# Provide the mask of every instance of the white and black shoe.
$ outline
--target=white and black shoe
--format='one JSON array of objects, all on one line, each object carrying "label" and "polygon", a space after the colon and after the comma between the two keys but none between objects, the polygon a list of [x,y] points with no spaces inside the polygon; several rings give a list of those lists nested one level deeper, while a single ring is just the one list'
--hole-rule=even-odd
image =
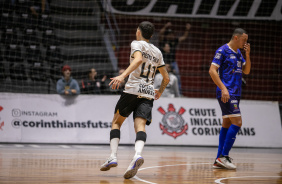
[{"label": "white and black shoe", "polygon": [[233,159],[228,156],[220,156],[220,157],[216,159],[216,163],[222,166],[223,167],[227,168],[228,169],[236,169],[236,167],[232,162]]},{"label": "white and black shoe", "polygon": [[116,167],[118,164],[117,158],[115,157],[109,157],[105,163],[101,165],[100,171],[101,170],[102,171],[106,171],[110,170],[111,167]]},{"label": "white and black shoe", "polygon": [[141,156],[137,155],[139,156],[134,156],[134,157],[131,162],[129,166],[124,175],[124,178],[127,179],[131,178],[135,176],[138,170],[142,165],[144,163],[144,159]]},{"label": "white and black shoe", "polygon": [[212,168],[215,169],[224,169],[226,168],[222,166],[215,161],[217,160],[215,160],[213,165]]}]

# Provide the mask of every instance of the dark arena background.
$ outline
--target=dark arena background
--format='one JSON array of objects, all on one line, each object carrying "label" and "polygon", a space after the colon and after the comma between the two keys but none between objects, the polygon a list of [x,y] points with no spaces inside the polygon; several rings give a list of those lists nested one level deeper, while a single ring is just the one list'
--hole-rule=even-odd
[{"label": "dark arena background", "polygon": [[[282,136],[281,123],[282,101],[282,0],[110,0],[0,0],[0,179],[0,183],[101,183],[228,183],[282,183]],[[110,78],[118,75],[120,70],[129,67],[130,44],[136,37],[136,29],[141,21],[151,21],[155,26],[155,33],[149,41],[161,49],[160,32],[168,22],[176,37],[182,37],[187,30],[186,25],[190,24],[187,38],[176,46],[176,61],[178,65],[181,88],[181,98],[163,98],[154,102],[153,117],[153,124],[148,131],[148,145],[144,150],[145,162],[136,176],[130,180],[123,180],[123,173],[127,167],[133,153],[135,137],[131,115],[127,123],[121,142],[119,167],[107,172],[101,172],[99,168],[109,154],[109,135],[114,108],[121,91],[111,89],[108,85]],[[229,42],[234,29],[240,27],[248,32],[248,42],[251,46],[251,73],[242,77],[242,111],[243,126],[232,156],[237,164],[238,170],[213,170],[212,166],[217,149],[219,131],[221,126],[221,112],[216,99],[216,87],[209,74],[209,69],[217,49],[224,44]],[[57,95],[57,82],[62,76],[62,67],[67,64],[71,69],[71,76],[76,79],[81,90],[81,94],[72,96]],[[99,92],[84,91],[84,80],[88,78],[88,73],[91,68],[95,68],[100,88]],[[165,129],[168,114],[183,126],[174,134]]]}]

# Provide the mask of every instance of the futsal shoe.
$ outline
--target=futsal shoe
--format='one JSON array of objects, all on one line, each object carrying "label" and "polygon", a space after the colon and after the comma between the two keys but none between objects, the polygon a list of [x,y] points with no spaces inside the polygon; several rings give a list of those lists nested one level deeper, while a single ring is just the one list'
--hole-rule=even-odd
[{"label": "futsal shoe", "polygon": [[214,169],[224,169],[224,167],[223,167],[219,164],[216,162],[216,159],[212,167]]},{"label": "futsal shoe", "polygon": [[138,170],[142,165],[144,163],[144,159],[140,156],[134,156],[134,157],[131,162],[129,166],[124,175],[124,178],[127,179],[131,178],[135,176]]},{"label": "futsal shoe", "polygon": [[115,157],[109,157],[103,165],[102,163],[100,170],[102,171],[106,171],[110,170],[111,167],[116,167],[118,165],[117,160],[117,158]]},{"label": "futsal shoe", "polygon": [[227,168],[228,169],[236,169],[236,167],[232,162],[233,159],[228,156],[222,156],[216,159],[216,163],[222,166],[223,167]]}]

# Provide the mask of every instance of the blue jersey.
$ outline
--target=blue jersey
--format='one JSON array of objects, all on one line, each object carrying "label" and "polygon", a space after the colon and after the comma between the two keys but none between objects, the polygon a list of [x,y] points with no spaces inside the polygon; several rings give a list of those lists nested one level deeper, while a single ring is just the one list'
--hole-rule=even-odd
[{"label": "blue jersey", "polygon": [[[218,72],[219,72],[219,76],[222,82],[226,87],[228,91],[230,96],[241,96],[242,74],[242,67],[244,63],[245,65],[245,60],[242,55],[239,49],[236,52],[230,48],[226,43],[225,45],[221,46],[216,52],[213,60],[212,63],[213,64],[219,67]],[[216,92],[217,98],[221,98],[221,90],[218,86]]]}]

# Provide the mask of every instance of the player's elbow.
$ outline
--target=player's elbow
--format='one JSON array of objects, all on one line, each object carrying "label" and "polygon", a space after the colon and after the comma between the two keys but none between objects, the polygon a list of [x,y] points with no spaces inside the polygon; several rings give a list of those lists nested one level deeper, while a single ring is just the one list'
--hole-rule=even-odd
[{"label": "player's elbow", "polygon": [[209,69],[209,75],[211,75],[211,69]]},{"label": "player's elbow", "polygon": [[214,73],[215,72],[214,69],[210,68],[209,70],[209,74],[211,77]]},{"label": "player's elbow", "polygon": [[243,72],[245,75],[249,75],[250,74],[250,70],[243,70]]}]

